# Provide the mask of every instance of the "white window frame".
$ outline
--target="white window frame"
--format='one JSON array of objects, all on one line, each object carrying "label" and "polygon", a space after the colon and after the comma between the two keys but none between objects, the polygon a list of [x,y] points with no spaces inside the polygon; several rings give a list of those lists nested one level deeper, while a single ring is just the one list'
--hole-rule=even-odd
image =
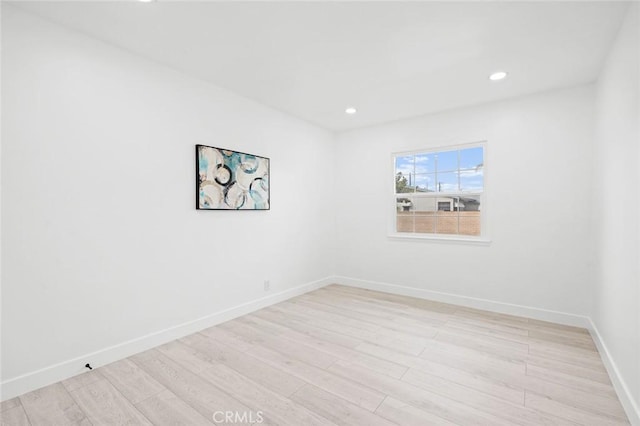
[{"label": "white window frame", "polygon": [[[390,159],[391,169],[389,174],[390,178],[390,185],[391,201],[389,211],[389,222],[388,237],[391,239],[421,241],[448,242],[454,242],[473,244],[486,245],[490,244],[488,222],[488,210],[489,200],[487,188],[488,188],[488,172],[489,168],[487,162],[488,144],[486,140],[481,140],[476,142],[451,144],[423,148],[409,151],[393,152]],[[397,197],[402,194],[396,194],[396,184],[395,180],[396,174],[396,158],[402,156],[435,153],[439,152],[466,149],[466,148],[483,147],[483,192],[480,194],[481,204],[481,236],[475,236],[451,234],[417,233],[401,232],[397,232],[396,228],[397,220]],[[449,197],[458,197],[465,194],[461,192],[438,192],[436,196]],[[435,195],[422,195],[431,198]],[[472,195],[476,195],[479,193],[467,193]]]}]

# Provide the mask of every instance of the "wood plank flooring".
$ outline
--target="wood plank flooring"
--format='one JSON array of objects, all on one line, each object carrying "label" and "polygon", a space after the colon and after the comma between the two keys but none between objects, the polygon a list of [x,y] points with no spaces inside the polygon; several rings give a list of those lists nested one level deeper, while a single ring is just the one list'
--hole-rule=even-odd
[{"label": "wood plank flooring", "polygon": [[190,425],[232,424],[373,426],[416,425],[620,425],[629,424],[589,333],[583,329],[418,299],[340,286],[331,285],[64,381],[1,403],[0,424],[5,425]]}]

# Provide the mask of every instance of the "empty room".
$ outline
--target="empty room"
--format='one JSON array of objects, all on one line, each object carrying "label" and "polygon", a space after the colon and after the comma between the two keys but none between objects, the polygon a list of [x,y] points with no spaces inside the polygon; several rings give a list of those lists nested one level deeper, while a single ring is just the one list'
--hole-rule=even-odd
[{"label": "empty room", "polygon": [[195,1],[183,0],[59,1],[1,1],[1,163],[0,425],[270,425],[299,426],[640,425],[640,3],[629,1],[448,1]]}]

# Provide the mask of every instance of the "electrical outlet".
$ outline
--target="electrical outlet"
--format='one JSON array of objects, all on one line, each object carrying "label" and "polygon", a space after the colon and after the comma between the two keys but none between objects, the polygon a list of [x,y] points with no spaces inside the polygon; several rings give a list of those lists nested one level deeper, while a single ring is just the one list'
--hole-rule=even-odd
[{"label": "electrical outlet", "polygon": [[269,291],[270,289],[270,282],[269,280],[265,280],[264,283],[264,291]]}]

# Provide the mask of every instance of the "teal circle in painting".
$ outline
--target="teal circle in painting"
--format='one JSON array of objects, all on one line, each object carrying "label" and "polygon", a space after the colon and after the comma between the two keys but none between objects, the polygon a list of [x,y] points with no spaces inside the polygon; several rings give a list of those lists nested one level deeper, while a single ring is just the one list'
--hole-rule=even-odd
[{"label": "teal circle in painting", "polygon": [[259,161],[257,157],[253,155],[249,154],[243,154],[240,165],[241,170],[248,174],[252,174],[256,172],[259,166]]}]

